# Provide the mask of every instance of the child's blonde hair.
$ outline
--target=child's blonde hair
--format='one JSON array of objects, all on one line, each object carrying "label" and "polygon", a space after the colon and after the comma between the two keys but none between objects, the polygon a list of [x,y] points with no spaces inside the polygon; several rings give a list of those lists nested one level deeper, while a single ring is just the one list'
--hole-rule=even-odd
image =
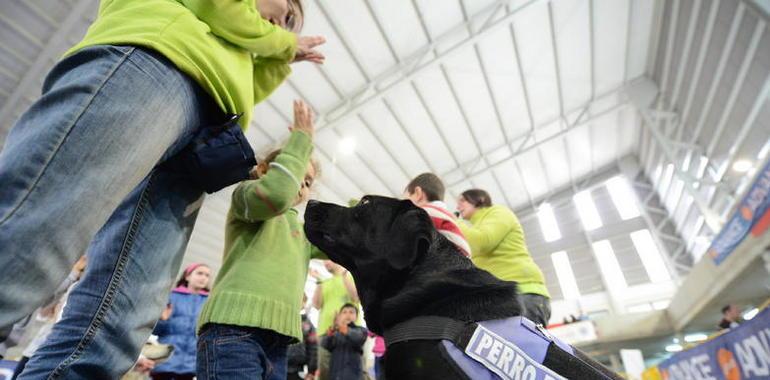
[{"label": "child's blonde hair", "polygon": [[295,33],[299,33],[304,25],[304,10],[303,5],[301,0],[287,0],[288,8],[288,15],[286,25],[287,30],[291,31]]}]

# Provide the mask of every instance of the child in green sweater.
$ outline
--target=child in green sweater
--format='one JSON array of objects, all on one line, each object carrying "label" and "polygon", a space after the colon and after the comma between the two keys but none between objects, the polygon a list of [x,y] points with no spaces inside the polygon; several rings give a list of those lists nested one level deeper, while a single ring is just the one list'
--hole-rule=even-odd
[{"label": "child in green sweater", "polygon": [[197,378],[201,380],[216,379],[286,379],[287,346],[302,339],[300,308],[310,259],[323,256],[306,239],[297,212],[293,207],[305,201],[309,194],[317,169],[310,159],[313,133],[312,112],[304,102],[294,102],[294,123],[289,140],[281,150],[271,154],[257,166],[254,172],[256,179],[244,181],[234,190],[226,224],[224,261],[209,297],[200,314],[197,362]]}]

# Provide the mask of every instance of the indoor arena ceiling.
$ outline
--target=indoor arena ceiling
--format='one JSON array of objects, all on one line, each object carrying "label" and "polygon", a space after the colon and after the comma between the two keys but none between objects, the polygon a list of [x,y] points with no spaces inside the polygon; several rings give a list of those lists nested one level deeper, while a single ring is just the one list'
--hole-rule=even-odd
[{"label": "indoor arena ceiling", "polygon": [[[327,57],[325,65],[294,64],[292,76],[267,100],[258,105],[247,135],[260,154],[280,145],[287,136],[293,98],[305,98],[318,113],[315,153],[324,171],[315,190],[317,199],[340,203],[369,194],[401,196],[408,179],[426,170],[439,174],[448,184],[450,205],[461,191],[475,186],[489,190],[495,202],[505,204],[525,216],[545,200],[566,189],[576,188],[626,157],[634,157],[670,215],[679,234],[708,235],[709,223],[719,224],[718,216],[732,201],[746,175],[724,169],[739,159],[749,159],[755,168],[770,133],[768,103],[770,39],[765,16],[751,1],[669,0],[577,0],[573,1],[469,0],[307,0],[304,35],[323,34],[328,42],[321,49]],[[97,0],[7,0],[0,7],[0,144],[18,115],[39,95],[43,77],[65,50],[80,39],[95,16]],[[186,261],[201,260],[217,265],[221,256],[230,188],[207,198],[188,249]],[[648,110],[633,101],[630,88],[642,86],[662,93]],[[682,231],[686,223],[701,225],[696,232]],[[726,183],[712,194],[706,183]],[[699,170],[704,156],[707,169]]]}]

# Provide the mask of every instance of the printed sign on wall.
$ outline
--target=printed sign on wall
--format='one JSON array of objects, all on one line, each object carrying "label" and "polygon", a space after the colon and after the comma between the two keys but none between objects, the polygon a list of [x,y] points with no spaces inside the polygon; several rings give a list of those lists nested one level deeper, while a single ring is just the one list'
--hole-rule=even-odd
[{"label": "printed sign on wall", "polygon": [[762,235],[770,225],[770,161],[759,174],[737,209],[711,244],[708,253],[717,265],[721,264],[745,238],[750,233],[756,237]]},{"label": "printed sign on wall", "polygon": [[770,308],[766,308],[752,319],[716,338],[693,348],[676,354],[658,365],[662,380],[743,380],[770,379]]}]

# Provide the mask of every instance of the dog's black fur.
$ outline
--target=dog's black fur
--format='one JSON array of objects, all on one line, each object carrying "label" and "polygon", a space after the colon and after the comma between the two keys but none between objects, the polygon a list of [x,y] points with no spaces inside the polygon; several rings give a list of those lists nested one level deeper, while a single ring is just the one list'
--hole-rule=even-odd
[{"label": "dog's black fur", "polygon": [[[310,201],[305,214],[305,231],[309,240],[328,255],[330,259],[348,269],[354,278],[363,307],[368,329],[380,335],[396,324],[418,316],[441,316],[468,322],[474,322],[512,317],[521,314],[515,282],[503,281],[478,268],[467,258],[462,256],[454,245],[436,231],[428,215],[410,201],[366,195],[356,207],[350,208]],[[462,379],[466,376],[449,363],[438,341],[408,341],[389,346],[385,361],[387,377],[395,379]],[[605,378],[590,375],[574,363],[566,365],[570,360],[569,355],[555,348],[554,355],[549,354],[556,367],[569,367],[556,372],[568,378]]]}]

